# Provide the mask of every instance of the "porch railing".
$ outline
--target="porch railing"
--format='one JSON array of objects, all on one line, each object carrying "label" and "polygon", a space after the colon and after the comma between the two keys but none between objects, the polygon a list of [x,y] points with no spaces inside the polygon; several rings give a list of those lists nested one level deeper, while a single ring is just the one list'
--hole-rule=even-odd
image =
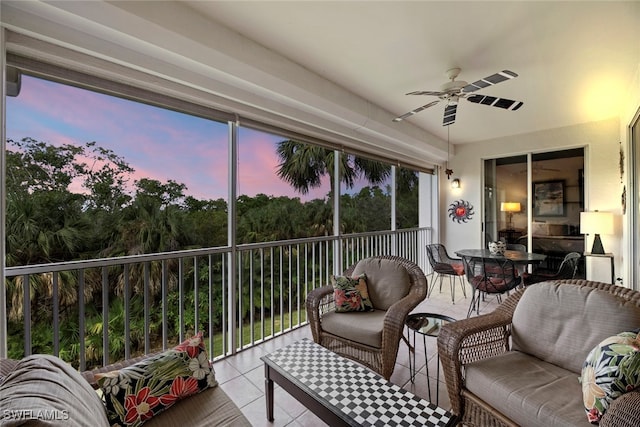
[{"label": "porch railing", "polygon": [[58,355],[82,370],[141,354],[169,348],[196,331],[205,331],[210,358],[219,359],[306,324],[305,299],[308,291],[330,283],[330,276],[363,258],[385,254],[398,255],[416,262],[426,273],[430,273],[424,252],[425,245],[431,243],[431,230],[427,228],[410,229],[291,240],[143,255],[6,268],[8,335],[7,340],[9,357],[19,358],[36,352]]}]

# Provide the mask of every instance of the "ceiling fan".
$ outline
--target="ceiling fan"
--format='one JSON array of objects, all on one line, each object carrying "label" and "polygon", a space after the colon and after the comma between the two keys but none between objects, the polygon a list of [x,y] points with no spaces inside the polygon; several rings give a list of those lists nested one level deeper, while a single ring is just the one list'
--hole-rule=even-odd
[{"label": "ceiling fan", "polygon": [[430,95],[440,98],[393,119],[394,122],[398,122],[437,104],[442,101],[446,102],[443,121],[443,126],[452,125],[455,121],[458,102],[461,99],[465,99],[469,102],[501,108],[514,111],[519,109],[523,104],[523,102],[502,98],[498,98],[486,95],[472,94],[472,93],[484,88],[490,86],[512,79],[519,75],[509,70],[503,70],[492,75],[476,81],[470,84],[465,81],[455,81],[461,70],[460,68],[451,68],[445,74],[451,81],[441,86],[440,91],[416,91],[405,94],[408,95]]}]

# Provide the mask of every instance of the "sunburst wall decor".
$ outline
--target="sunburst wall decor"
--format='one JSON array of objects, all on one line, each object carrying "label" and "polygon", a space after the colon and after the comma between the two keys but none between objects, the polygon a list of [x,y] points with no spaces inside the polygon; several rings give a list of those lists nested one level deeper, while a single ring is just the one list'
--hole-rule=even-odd
[{"label": "sunburst wall decor", "polygon": [[451,204],[448,210],[452,221],[457,221],[458,223],[465,222],[469,221],[474,213],[473,210],[473,206],[467,201],[462,200],[458,200]]}]

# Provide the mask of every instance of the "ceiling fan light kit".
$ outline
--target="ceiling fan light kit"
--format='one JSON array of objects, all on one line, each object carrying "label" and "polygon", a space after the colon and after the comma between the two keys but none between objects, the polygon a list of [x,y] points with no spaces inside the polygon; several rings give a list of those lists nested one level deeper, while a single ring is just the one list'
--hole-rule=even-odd
[{"label": "ceiling fan light kit", "polygon": [[439,91],[416,91],[407,93],[407,95],[421,95],[436,96],[440,100],[433,101],[404,114],[393,119],[394,122],[399,122],[437,104],[441,101],[446,101],[446,105],[443,120],[443,126],[447,126],[455,123],[458,102],[461,98],[473,103],[501,108],[513,111],[517,110],[522,107],[524,102],[501,98],[485,95],[473,94],[472,93],[485,88],[514,78],[518,76],[515,72],[508,70],[504,70],[474,82],[470,84],[465,81],[459,80],[455,80],[460,73],[461,68],[453,68],[446,71],[445,75],[451,80],[442,85]]}]

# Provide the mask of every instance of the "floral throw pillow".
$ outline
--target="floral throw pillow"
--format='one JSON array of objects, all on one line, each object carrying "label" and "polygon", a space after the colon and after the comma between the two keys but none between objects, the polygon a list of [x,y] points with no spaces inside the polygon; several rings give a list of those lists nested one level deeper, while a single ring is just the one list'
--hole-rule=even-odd
[{"label": "floral throw pillow", "polygon": [[584,405],[588,420],[591,424],[598,424],[612,401],[623,394],[640,386],[640,338],[637,330],[632,332],[624,332],[604,340],[590,352],[583,366],[581,378]]},{"label": "floral throw pillow", "polygon": [[336,276],[332,276],[332,282],[334,289],[334,298],[337,312],[370,311],[374,309],[368,294],[367,283],[365,274],[361,274],[360,276],[356,277]]},{"label": "floral throw pillow", "polygon": [[108,419],[112,425],[136,427],[168,408],[178,401],[206,389],[218,385],[205,348],[201,332],[172,349],[150,357],[121,370],[97,375],[98,383],[103,393],[103,400],[106,406]]}]

